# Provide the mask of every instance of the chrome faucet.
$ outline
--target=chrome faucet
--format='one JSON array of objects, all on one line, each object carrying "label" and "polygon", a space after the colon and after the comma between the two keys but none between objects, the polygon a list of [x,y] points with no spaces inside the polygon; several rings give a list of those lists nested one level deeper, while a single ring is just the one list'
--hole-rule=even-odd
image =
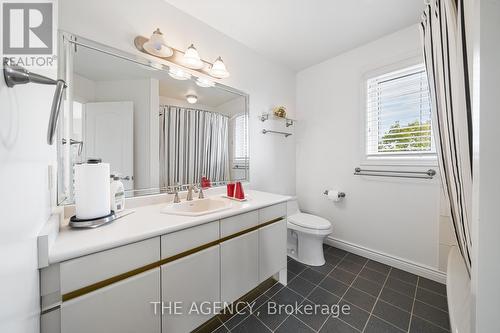
[{"label": "chrome faucet", "polygon": [[193,185],[189,185],[188,188],[188,192],[186,197],[186,201],[192,201],[193,199]]},{"label": "chrome faucet", "polygon": [[200,185],[198,198],[200,199],[204,199],[203,187],[201,186]]},{"label": "chrome faucet", "polygon": [[179,192],[178,194],[179,190],[179,186],[175,186],[174,189],[174,196],[173,203],[180,203]]}]

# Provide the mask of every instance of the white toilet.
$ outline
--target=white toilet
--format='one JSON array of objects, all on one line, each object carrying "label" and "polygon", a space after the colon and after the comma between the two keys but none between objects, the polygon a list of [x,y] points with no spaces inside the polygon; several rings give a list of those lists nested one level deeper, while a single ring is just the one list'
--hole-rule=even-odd
[{"label": "white toilet", "polygon": [[332,233],[333,229],[331,222],[321,217],[315,215],[303,213],[299,209],[297,200],[295,199],[288,202],[287,209],[288,213],[287,226],[287,245],[288,255],[299,262],[312,266],[321,266],[325,264],[323,249],[323,241],[328,235]]}]

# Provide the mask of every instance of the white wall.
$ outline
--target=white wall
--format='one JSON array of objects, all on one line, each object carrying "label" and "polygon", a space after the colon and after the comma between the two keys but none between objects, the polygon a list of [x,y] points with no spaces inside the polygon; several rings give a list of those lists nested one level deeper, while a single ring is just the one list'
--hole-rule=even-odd
[{"label": "white wall", "polygon": [[500,0],[476,0],[474,19],[474,92],[473,97],[474,105],[473,109],[474,127],[474,162],[473,233],[473,245],[472,278],[473,292],[475,299],[475,332],[500,332],[500,323],[498,316],[500,305],[500,263],[499,259],[500,249],[500,226],[498,214],[498,208],[500,200],[500,178],[498,174],[500,167],[500,150],[498,144],[498,125],[500,121],[498,83],[500,76],[500,68],[498,60],[500,55]]},{"label": "white wall", "polygon": [[286,104],[291,115],[295,114],[295,74],[279,64],[272,63],[241,44],[177,9],[161,0],[131,1],[125,4],[119,0],[102,1],[96,0],[81,1],[75,0],[67,0],[59,2],[59,25],[62,29],[105,44],[130,52],[137,52],[133,45],[133,40],[136,35],[149,36],[155,28],[159,27],[173,47],[184,49],[192,42],[197,46],[202,58],[213,61],[218,55],[222,56],[232,75],[222,82],[250,94],[250,142],[251,146],[250,178],[253,188],[280,193],[295,193],[295,137],[284,138],[279,136],[261,134],[262,127],[269,125],[258,121],[258,115],[269,110],[276,105]]},{"label": "white wall", "polygon": [[[297,78],[298,135],[297,140],[297,191],[300,204],[304,210],[323,216],[333,221],[334,229],[332,237],[338,240],[434,269],[438,269],[439,233],[439,208],[440,192],[438,180],[418,180],[388,179],[376,177],[362,177],[353,175],[354,168],[360,165],[362,154],[362,139],[364,102],[362,88],[363,77],[365,73],[421,54],[419,30],[415,26],[397,32],[299,72]],[[322,193],[326,189],[340,189],[346,193],[345,201],[336,204],[326,200]]]},{"label": "white wall", "polygon": [[[54,87],[50,86],[30,85],[7,88],[2,77],[0,81],[0,227],[0,304],[0,332],[39,332],[39,288],[37,264],[37,245],[36,238],[41,227],[47,220],[51,211],[51,199],[55,199],[54,192],[49,191],[48,182],[48,164],[54,164],[56,159],[55,148],[46,144],[46,136],[47,126]],[[41,71],[37,71],[43,74],[54,74]]]}]

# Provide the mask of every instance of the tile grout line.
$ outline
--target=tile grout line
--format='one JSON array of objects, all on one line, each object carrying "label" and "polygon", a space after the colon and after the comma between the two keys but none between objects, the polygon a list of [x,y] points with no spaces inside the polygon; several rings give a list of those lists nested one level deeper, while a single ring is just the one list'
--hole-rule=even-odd
[{"label": "tile grout line", "polygon": [[[342,301],[349,290],[351,288],[358,277],[360,273],[366,266],[370,259],[366,258],[366,260],[362,267],[351,282],[346,290],[341,297],[340,297],[338,302],[336,303],[338,304]],[[357,329],[348,323],[337,317],[336,319],[337,319],[346,324],[352,327],[357,330]],[[327,319],[323,324],[318,331],[319,332],[323,327],[325,325],[329,318],[327,318]],[[346,253],[346,254],[343,258],[338,264],[337,267],[343,260],[344,262],[345,257],[347,257],[348,253]],[[332,317],[333,318],[334,317],[330,316],[328,317]],[[349,273],[353,274],[352,272]],[[338,281],[341,282],[342,284],[342,281]]]},{"label": "tile grout line", "polygon": [[[319,289],[320,292],[325,292],[338,297],[338,295],[320,286],[320,285],[327,277],[345,285],[348,285],[344,282],[336,279],[330,275],[336,268],[345,271],[354,275],[354,272],[338,267],[345,262],[351,262],[362,266],[349,285],[336,304],[340,304],[342,301],[350,303],[344,299],[350,288],[370,296],[374,297],[373,295],[355,287],[354,284],[360,277],[378,285],[377,281],[362,277],[360,274],[365,268],[370,271],[381,274],[385,274],[380,271],[367,266],[371,259],[362,257],[367,261],[362,265],[358,264],[358,262],[348,259],[350,252],[346,252],[341,256],[333,254],[326,249],[324,254],[340,259],[336,264],[325,263],[332,268],[324,273],[323,271],[315,269],[311,266],[299,263],[303,265],[302,270],[297,274],[290,272],[293,276],[289,283],[293,281],[298,277],[314,286],[305,296],[287,286],[283,286],[269,297],[263,292],[261,296],[265,296],[269,300],[285,288],[303,298],[298,305],[303,304],[307,301],[314,304],[309,298],[314,291]],[[382,291],[386,288],[404,297],[411,298],[410,296],[393,289],[386,286],[394,267],[388,265],[389,269],[370,313],[367,320],[362,330],[360,330],[338,317],[334,317],[359,332],[365,332],[369,322],[372,317],[376,318],[400,330],[400,328],[373,313],[377,304],[381,301],[410,315],[407,333],[410,331],[413,318],[416,317],[434,326],[449,332],[449,330],[433,322],[414,314],[414,310],[418,288],[422,288],[423,290],[446,299],[448,297],[439,292],[419,286],[421,282],[421,277],[417,275],[416,285],[408,281],[393,276],[392,278],[411,286],[415,286],[415,290],[413,294],[412,307],[410,312],[381,298]],[[271,332],[275,332],[292,316],[296,320],[315,332],[321,331],[328,321],[334,315],[328,315],[321,326],[316,330],[293,313],[287,314],[284,320],[273,330],[252,312],[244,318],[230,330],[226,325],[226,323],[222,323],[218,328],[223,326],[228,332],[232,332],[238,326],[252,315]],[[316,273],[324,276],[316,283],[299,275],[308,270],[311,270]],[[428,306],[444,313],[449,313],[439,307],[435,306],[424,301],[417,300]],[[291,261],[290,256],[287,263]],[[266,292],[273,287],[269,287]],[[263,304],[258,308],[262,308]]]},{"label": "tile grout line", "polygon": [[381,294],[389,278],[390,274],[392,271],[392,267],[390,267],[389,272],[388,272],[381,289],[375,301],[374,305],[373,305],[368,318],[363,328],[362,332],[364,332],[365,331],[370,319],[371,319],[374,309],[377,304]]},{"label": "tile grout line", "polygon": [[414,315],[416,317],[423,321],[424,321],[430,324],[435,327],[439,328],[447,332],[450,332],[451,328],[445,328],[427,319],[420,317],[422,316]]},{"label": "tile grout line", "polygon": [[413,301],[411,310],[410,315],[410,320],[408,325],[408,329],[407,332],[410,332],[411,326],[411,324],[413,320],[413,312],[415,304],[416,298],[416,296],[420,279],[420,277],[417,277],[417,282],[413,298]]},{"label": "tile grout line", "polygon": [[[325,274],[323,278],[318,282],[308,295],[304,298],[300,304],[301,304],[306,300],[314,304],[317,304],[306,298],[311,295],[313,291],[318,288],[327,291],[321,287],[320,288],[320,283],[324,281],[328,277],[331,272],[338,267],[341,262],[343,262],[348,253],[345,253],[342,257],[336,256],[332,254],[332,256],[334,256],[340,259],[337,264],[333,265],[331,266],[333,266],[332,270]],[[324,322],[317,331],[313,329],[308,325],[304,322],[295,316],[293,316],[297,319],[315,332],[319,332],[323,326],[329,318],[329,316],[328,315]],[[288,319],[290,315],[276,328],[274,332]],[[328,292],[333,295],[338,297],[338,296],[328,291],[326,292]],[[314,271],[321,274],[321,273],[316,271],[312,269]]]},{"label": "tile grout line", "polygon": [[[301,304],[306,300],[314,304],[317,304],[306,298],[312,294],[312,292],[318,288],[319,288],[323,290],[326,290],[321,287],[320,288],[320,283],[324,281],[329,275],[334,270],[338,267],[341,262],[343,262],[348,253],[345,253],[342,257],[336,256],[332,254],[332,256],[334,256],[340,259],[337,264],[331,266],[333,266],[333,267],[331,271],[324,275],[324,277],[317,283],[313,289],[304,299],[300,304]],[[297,319],[315,332],[319,332],[323,326],[329,318],[329,316],[327,316],[327,317],[323,323],[317,331],[295,316],[293,316]],[[326,291],[333,295],[338,297],[338,296],[328,291]],[[282,325],[280,323],[280,325],[278,327]]]}]

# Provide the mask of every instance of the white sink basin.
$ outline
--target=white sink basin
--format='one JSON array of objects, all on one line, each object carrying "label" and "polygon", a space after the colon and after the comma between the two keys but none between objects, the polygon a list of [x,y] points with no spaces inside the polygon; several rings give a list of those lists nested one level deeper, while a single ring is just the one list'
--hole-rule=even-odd
[{"label": "white sink basin", "polygon": [[191,201],[183,201],[180,203],[171,203],[169,204],[161,210],[161,213],[177,215],[190,216],[197,216],[214,213],[220,211],[228,209],[232,207],[232,203],[230,200],[221,198],[206,198],[204,199],[199,199]]}]

